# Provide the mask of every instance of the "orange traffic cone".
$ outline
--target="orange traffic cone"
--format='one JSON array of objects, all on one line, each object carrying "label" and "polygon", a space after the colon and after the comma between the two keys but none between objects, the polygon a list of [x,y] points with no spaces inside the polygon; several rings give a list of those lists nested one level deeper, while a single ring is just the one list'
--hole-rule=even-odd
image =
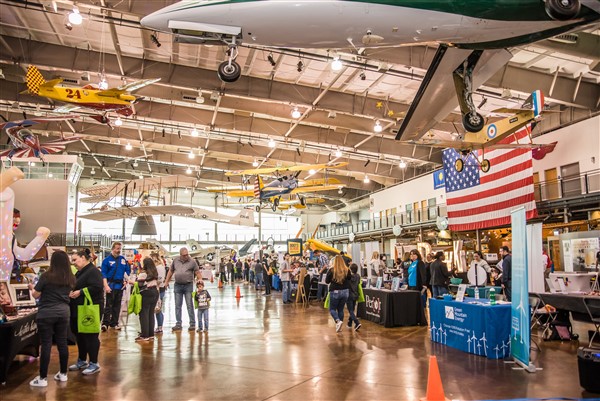
[{"label": "orange traffic cone", "polygon": [[214,283],[214,277],[211,273],[210,282],[210,283]]},{"label": "orange traffic cone", "polygon": [[238,299],[240,299],[242,296],[240,292],[240,288],[238,284],[236,291],[236,295],[234,296]]},{"label": "orange traffic cone", "polygon": [[218,284],[218,288],[221,289],[223,288],[223,283],[221,279],[219,278]]},{"label": "orange traffic cone", "polygon": [[436,356],[430,356],[430,362],[429,367],[427,389],[427,393],[425,398],[421,398],[421,401],[444,401],[446,400],[441,379],[437,362]]}]

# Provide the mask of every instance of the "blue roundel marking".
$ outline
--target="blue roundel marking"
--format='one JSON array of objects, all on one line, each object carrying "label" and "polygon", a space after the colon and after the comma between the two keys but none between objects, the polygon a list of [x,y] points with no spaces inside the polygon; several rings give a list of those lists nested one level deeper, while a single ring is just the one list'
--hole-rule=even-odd
[{"label": "blue roundel marking", "polygon": [[491,124],[488,127],[487,132],[487,136],[491,139],[495,137],[497,133],[497,129],[495,125],[496,124]]}]

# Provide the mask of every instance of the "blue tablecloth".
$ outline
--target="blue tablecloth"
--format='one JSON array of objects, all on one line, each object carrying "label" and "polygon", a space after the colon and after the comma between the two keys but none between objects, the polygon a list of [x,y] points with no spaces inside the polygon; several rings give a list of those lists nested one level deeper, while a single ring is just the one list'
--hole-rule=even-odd
[{"label": "blue tablecloth", "polygon": [[488,300],[470,301],[461,302],[441,300],[430,298],[430,332],[432,341],[453,347],[469,353],[485,356],[491,359],[500,359],[510,356],[510,331],[511,309],[510,304],[498,305],[491,306]]},{"label": "blue tablecloth", "polygon": [[[498,287],[487,286],[483,287],[478,287],[479,293],[479,297],[489,299],[489,293],[492,288],[494,288],[497,295],[502,293],[502,287]],[[467,287],[466,291],[466,295],[470,297],[475,297],[475,287]]]}]

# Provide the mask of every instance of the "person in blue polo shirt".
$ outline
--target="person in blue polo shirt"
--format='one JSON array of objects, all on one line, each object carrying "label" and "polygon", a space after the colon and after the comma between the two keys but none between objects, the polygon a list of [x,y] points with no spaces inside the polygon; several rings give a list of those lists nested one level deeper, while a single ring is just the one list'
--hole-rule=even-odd
[{"label": "person in blue polo shirt", "polygon": [[124,284],[125,274],[130,275],[130,267],[125,258],[121,254],[122,243],[116,242],[112,244],[111,253],[103,260],[101,269],[106,297],[102,326],[102,331],[106,331],[109,326],[117,330],[121,329],[118,323]]}]

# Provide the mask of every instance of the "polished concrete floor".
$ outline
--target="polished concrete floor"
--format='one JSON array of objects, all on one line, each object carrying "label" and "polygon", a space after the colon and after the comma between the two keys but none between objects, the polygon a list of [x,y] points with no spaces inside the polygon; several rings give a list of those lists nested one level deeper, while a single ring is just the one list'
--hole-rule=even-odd
[{"label": "polished concrete floor", "polygon": [[[240,285],[243,297],[238,302],[235,297],[235,287],[227,286],[219,291],[213,283],[208,288],[213,298],[209,333],[187,332],[187,315],[184,319],[184,331],[176,333],[169,331],[174,322],[173,297],[169,293],[164,306],[169,313],[164,333],[149,343],[134,343],[138,328],[137,316],[131,317],[128,327],[121,332],[110,331],[101,334],[100,363],[103,371],[93,376],[84,376],[77,372],[69,372],[69,382],[59,384],[50,378],[47,389],[32,388],[27,384],[38,372],[38,362],[35,358],[19,357],[12,367],[6,385],[0,387],[0,400],[104,400],[346,400],[417,400],[426,394],[429,354],[437,356],[447,398],[469,400],[561,397],[582,398],[600,397],[583,391],[579,386],[576,352],[578,343],[542,342],[542,352],[533,355],[534,362],[544,370],[531,374],[512,369],[502,361],[490,360],[429,342],[427,327],[386,328],[366,321],[358,334],[343,328],[342,333],[335,333],[334,324],[327,311],[315,303],[306,308],[282,304],[280,292],[269,297],[259,296],[250,285]],[[54,348],[50,368],[51,375],[58,370],[58,356]],[[70,362],[76,359],[76,346],[71,346]]]}]

